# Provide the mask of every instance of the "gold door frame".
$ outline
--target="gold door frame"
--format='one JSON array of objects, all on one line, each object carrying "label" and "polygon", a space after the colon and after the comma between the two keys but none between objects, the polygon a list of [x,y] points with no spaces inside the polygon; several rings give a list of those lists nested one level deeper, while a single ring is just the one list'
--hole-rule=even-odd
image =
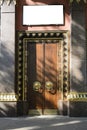
[{"label": "gold door frame", "polygon": [[64,97],[61,99],[66,101],[68,96],[69,90],[70,79],[69,78],[69,63],[70,59],[69,58],[70,54],[69,53],[70,49],[69,36],[69,31],[36,31],[38,32],[34,31],[33,32],[31,31],[18,31],[17,36],[16,50],[17,56],[16,54],[17,58],[17,74],[16,74],[17,76],[16,83],[18,101],[27,101],[27,43],[30,42],[43,42],[45,39],[48,43],[50,40],[50,42],[55,41],[53,42],[61,41],[63,47],[62,48],[62,57],[63,55],[62,62],[62,77],[59,79],[62,81],[62,85],[61,89],[62,93],[62,97]]}]

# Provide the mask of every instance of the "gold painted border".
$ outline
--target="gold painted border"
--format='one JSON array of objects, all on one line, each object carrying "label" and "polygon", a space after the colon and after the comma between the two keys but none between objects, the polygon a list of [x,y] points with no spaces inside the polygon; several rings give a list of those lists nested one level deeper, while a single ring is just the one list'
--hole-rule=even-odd
[{"label": "gold painted border", "polygon": [[0,93],[0,102],[16,102],[18,99],[16,94],[14,93]]},{"label": "gold painted border", "polygon": [[69,53],[70,49],[69,51],[70,46],[69,37],[69,31],[42,31],[44,32],[38,31],[33,32],[31,31],[19,31],[18,34],[18,45],[17,43],[18,49],[18,64],[17,71],[18,69],[17,76],[17,86],[18,92],[17,90],[18,97],[18,101],[26,101],[27,99],[26,94],[27,96],[27,73],[26,75],[27,69],[27,50],[26,52],[27,48],[27,40],[31,41],[32,42],[39,42],[44,40],[48,40],[48,42],[54,40],[56,42],[58,40],[64,41],[61,43],[63,43],[63,47],[62,52],[63,57],[62,62],[63,60],[62,72],[63,76],[62,77],[62,85],[64,85],[60,87],[62,87],[63,99],[66,100],[67,100],[67,98],[69,91]]},{"label": "gold painted border", "polygon": [[70,101],[77,101],[75,102],[82,101],[87,101],[87,92],[71,92],[70,94],[69,92],[68,99]]}]

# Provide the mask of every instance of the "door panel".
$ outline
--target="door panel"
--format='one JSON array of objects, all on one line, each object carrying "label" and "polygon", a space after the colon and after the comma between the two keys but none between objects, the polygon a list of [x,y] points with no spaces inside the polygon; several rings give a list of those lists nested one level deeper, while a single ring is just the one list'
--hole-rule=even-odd
[{"label": "door panel", "polygon": [[45,85],[47,82],[51,82],[53,84],[52,88],[53,86],[52,90],[46,90],[45,88],[45,108],[43,109],[57,109],[57,43],[47,43],[49,44],[45,44]]},{"label": "door panel", "polygon": [[31,43],[29,43],[28,46],[28,94],[29,108],[30,110],[34,110],[35,112],[35,109],[41,109],[42,111],[43,105],[43,98],[41,94],[41,93],[38,92],[34,90],[33,85],[36,81],[39,81],[41,83],[43,79],[42,68],[43,66],[41,62],[40,62],[43,57],[43,48],[42,50],[43,46],[41,44]]},{"label": "door panel", "polygon": [[43,87],[42,84],[44,78],[43,71],[43,60],[42,62],[43,56],[43,45],[38,43],[36,45],[36,81],[39,81],[41,85],[41,89],[39,91],[38,89],[38,93],[37,91],[35,95],[36,95],[37,102],[36,103],[36,109],[42,109],[43,107],[43,101],[42,90],[43,92],[42,87]]},{"label": "door panel", "polygon": [[60,95],[58,90],[60,86],[59,85],[58,74],[60,66],[58,65],[61,65],[57,62],[60,61],[61,57],[62,56],[58,56],[58,52],[60,48],[60,43],[28,43],[28,92],[29,110],[29,114],[50,114],[55,113],[57,114],[58,107],[57,103],[59,99],[59,95]]}]

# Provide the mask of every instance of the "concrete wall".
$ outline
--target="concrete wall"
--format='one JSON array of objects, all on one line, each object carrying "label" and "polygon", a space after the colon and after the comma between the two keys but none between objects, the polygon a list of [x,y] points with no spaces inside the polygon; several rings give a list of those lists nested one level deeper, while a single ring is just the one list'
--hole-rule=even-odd
[{"label": "concrete wall", "polygon": [[[87,68],[86,53],[87,49],[86,46],[87,48],[86,37],[86,26],[85,9],[85,4],[82,2],[81,1],[78,5],[75,1],[72,5],[72,26],[71,30],[72,28],[71,35],[71,70],[72,68],[70,75],[71,75],[71,79],[70,92],[83,93],[87,92]],[[86,101],[74,101],[76,102],[72,101],[70,103],[70,108],[69,112],[70,116],[82,116],[86,115],[87,117],[87,103],[84,102]]]},{"label": "concrete wall", "polygon": [[14,71],[15,57],[14,53],[15,49],[14,47],[15,45],[15,15],[14,10],[15,12],[14,8],[15,9],[13,5],[7,6],[8,5],[3,5],[1,8],[1,49],[0,64],[0,92],[14,92]]},{"label": "concrete wall", "polygon": [[[4,116],[8,115],[10,116],[15,115],[16,103],[10,102],[8,101],[7,103],[3,102],[5,99],[6,94],[16,93],[15,92],[15,6],[12,4],[8,6],[5,3],[2,7],[1,5],[1,38],[0,55],[0,100],[2,100],[1,104],[0,102],[0,116],[4,115]],[[4,95],[2,97],[4,99],[1,99],[1,95],[3,93]]]}]

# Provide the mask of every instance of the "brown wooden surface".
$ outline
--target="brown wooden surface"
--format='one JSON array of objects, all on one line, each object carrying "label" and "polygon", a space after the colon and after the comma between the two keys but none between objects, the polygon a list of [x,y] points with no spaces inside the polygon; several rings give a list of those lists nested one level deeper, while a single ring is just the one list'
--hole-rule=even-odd
[{"label": "brown wooden surface", "polygon": [[45,44],[45,84],[47,81],[51,81],[52,82],[54,86],[54,90],[53,90],[49,92],[45,89],[45,109],[52,109],[57,108],[57,69],[58,67],[57,64],[58,66],[57,61],[57,56],[58,58],[57,53],[57,45],[59,44],[55,43],[47,43],[49,44]]},{"label": "brown wooden surface", "polygon": [[[58,61],[62,61],[59,59],[62,57],[58,56],[58,52],[60,48],[60,43],[28,43],[28,96],[29,106],[29,110],[41,110],[41,112],[43,115],[45,110],[47,115],[48,112],[46,111],[51,110],[57,110],[58,106],[57,103],[59,99],[59,94],[58,90],[60,86],[57,85],[59,85],[58,74],[60,67],[58,63]],[[41,84],[41,90],[37,91],[34,91],[33,88],[33,84],[35,81],[39,81]],[[51,91],[47,91],[46,87],[45,89],[45,84],[47,81],[51,81],[53,84],[54,89]]]}]

